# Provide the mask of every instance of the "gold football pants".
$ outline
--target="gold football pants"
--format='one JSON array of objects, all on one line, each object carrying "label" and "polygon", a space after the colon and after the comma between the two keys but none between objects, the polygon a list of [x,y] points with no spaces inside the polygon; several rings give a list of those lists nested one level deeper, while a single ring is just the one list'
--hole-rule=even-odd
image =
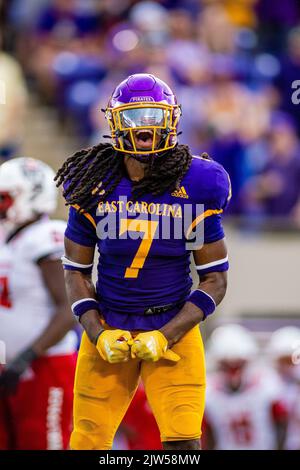
[{"label": "gold football pants", "polygon": [[71,437],[70,448],[81,450],[104,450],[111,449],[115,434],[125,414],[134,395],[140,376],[144,384],[146,394],[159,428],[162,442],[196,439],[201,436],[201,424],[203,416],[205,400],[205,365],[203,344],[199,328],[196,326],[191,330],[176,344],[171,349],[181,357],[179,362],[175,363],[165,359],[154,362],[147,362],[136,359],[132,359],[125,363],[110,364],[101,358],[96,348],[84,333],[82,339],[77,364],[74,392],[74,429]]}]

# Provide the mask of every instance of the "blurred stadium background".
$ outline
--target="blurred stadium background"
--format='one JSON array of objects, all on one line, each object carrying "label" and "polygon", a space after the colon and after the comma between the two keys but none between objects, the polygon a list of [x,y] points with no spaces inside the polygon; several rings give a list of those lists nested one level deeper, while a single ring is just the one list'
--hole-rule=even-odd
[{"label": "blurred stadium background", "polygon": [[[231,265],[228,293],[217,314],[201,327],[205,340],[218,325],[231,322],[243,324],[253,332],[261,349],[259,355],[267,360],[266,345],[271,333],[281,327],[289,325],[300,327],[300,291],[299,287],[300,231],[300,106],[297,102],[297,82],[300,78],[300,0],[161,0],[153,1],[119,0],[1,0],[0,78],[0,162],[15,156],[25,155],[44,160],[55,169],[76,149],[101,141],[108,132],[101,110],[114,86],[129,74],[144,71],[153,73],[170,84],[175,91],[183,109],[180,141],[189,144],[195,155],[205,151],[222,164],[231,176],[233,191],[232,202],[225,217]],[[66,218],[66,212],[61,199],[57,216]]]}]

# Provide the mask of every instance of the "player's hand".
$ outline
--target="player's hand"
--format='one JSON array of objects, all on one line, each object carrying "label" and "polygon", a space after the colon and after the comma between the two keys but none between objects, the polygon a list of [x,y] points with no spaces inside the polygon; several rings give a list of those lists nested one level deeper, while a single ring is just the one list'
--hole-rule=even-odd
[{"label": "player's hand", "polygon": [[3,371],[0,376],[0,393],[5,395],[14,394],[17,390],[18,385],[20,378],[23,373],[31,363],[36,357],[35,352],[29,347],[28,349],[24,351],[11,362]]},{"label": "player's hand", "polygon": [[131,346],[131,358],[138,358],[146,361],[155,362],[162,358],[170,360],[174,362],[179,362],[180,358],[177,354],[170,350],[168,350],[168,342],[165,336],[158,330],[152,330],[154,331],[144,332],[139,334],[131,341],[129,343]]},{"label": "player's hand", "polygon": [[130,347],[128,341],[132,340],[132,337],[129,331],[117,329],[115,330],[106,330],[100,334],[99,338],[98,338],[96,347],[102,359],[110,363],[127,362],[130,358]]}]

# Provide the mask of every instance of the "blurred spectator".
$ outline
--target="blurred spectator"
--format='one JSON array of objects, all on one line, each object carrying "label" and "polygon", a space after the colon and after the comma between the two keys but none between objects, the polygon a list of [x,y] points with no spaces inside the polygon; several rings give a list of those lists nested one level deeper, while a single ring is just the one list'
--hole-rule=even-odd
[{"label": "blurred spectator", "polygon": [[256,4],[256,10],[259,21],[260,45],[261,49],[268,50],[277,50],[281,52],[285,36],[290,28],[296,25],[299,20],[300,9],[299,0],[290,0],[287,2],[282,2],[282,0],[259,0]]},{"label": "blurred spectator", "polygon": [[[143,41],[155,45],[163,44],[166,40],[168,36],[168,22],[169,16],[167,10],[163,6],[156,2],[152,1],[137,2],[132,8],[129,15],[129,18],[135,29],[139,30],[143,37]],[[177,26],[181,25],[179,22]]]},{"label": "blurred spectator", "polygon": [[264,167],[258,176],[254,176],[249,183],[247,197],[249,210],[259,214],[293,218],[299,216],[300,210],[300,144],[295,127],[292,121],[284,116],[280,116],[274,120],[265,149],[268,158]]},{"label": "blurred spectator", "polygon": [[199,17],[198,28],[200,40],[204,42],[211,51],[215,53],[233,53],[235,48],[235,40],[237,32],[237,28],[232,22],[224,6],[218,2],[212,2],[212,4],[203,9]]},{"label": "blurred spectator", "polygon": [[99,26],[99,18],[97,14],[96,2],[87,0],[83,1],[73,0],[54,0],[49,6],[42,10],[37,27],[38,31],[42,34],[57,34],[57,30],[64,30],[67,35],[73,33],[66,33],[69,30],[76,30],[76,35],[89,33],[94,30]]},{"label": "blurred spectator", "polygon": [[[36,86],[45,99],[51,103],[56,102],[55,95],[61,93],[57,83],[61,78],[56,76],[55,65],[59,62],[59,73],[68,74],[67,79],[73,83],[74,79],[73,75],[79,74],[81,79],[90,78],[92,68],[97,68],[97,62],[101,62],[101,73],[95,77],[101,80],[103,73],[102,61],[100,58],[101,44],[99,37],[101,23],[99,11],[99,7],[95,1],[63,0],[54,0],[48,5],[42,9],[31,32],[31,45],[29,51],[27,46],[23,52],[22,60],[29,75],[34,77]],[[28,61],[28,53],[31,49],[33,53]],[[96,72],[91,74],[94,78]]]},{"label": "blurred spectator", "polygon": [[51,0],[11,0],[10,13],[10,20],[13,25],[21,30],[29,28],[34,27],[40,14],[46,7],[50,5]]},{"label": "blurred spectator", "polygon": [[23,78],[22,71],[17,61],[11,56],[1,50],[1,43],[0,46],[0,85],[1,91],[0,110],[0,162],[6,159],[13,157],[16,153],[22,140],[23,126],[25,115],[27,96],[27,89]]}]

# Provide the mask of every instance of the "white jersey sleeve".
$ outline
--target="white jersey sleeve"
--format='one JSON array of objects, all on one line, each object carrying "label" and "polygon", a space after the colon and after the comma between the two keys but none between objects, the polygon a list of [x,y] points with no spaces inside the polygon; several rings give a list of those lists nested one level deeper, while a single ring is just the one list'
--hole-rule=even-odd
[{"label": "white jersey sleeve", "polygon": [[46,223],[36,225],[34,230],[31,230],[30,235],[26,240],[27,250],[26,254],[27,258],[34,262],[37,262],[45,257],[49,257],[53,259],[59,259],[64,253],[64,234],[66,227],[66,222],[59,220],[48,220]]}]

